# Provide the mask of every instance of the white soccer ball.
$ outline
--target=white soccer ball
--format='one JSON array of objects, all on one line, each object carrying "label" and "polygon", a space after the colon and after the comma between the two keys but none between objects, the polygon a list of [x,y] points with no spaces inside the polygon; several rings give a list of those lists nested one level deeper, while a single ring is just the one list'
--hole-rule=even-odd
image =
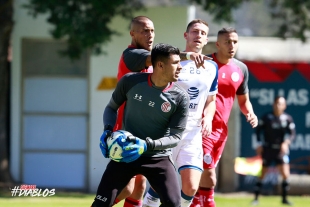
[{"label": "white soccer ball", "polygon": [[108,147],[109,153],[109,157],[113,160],[119,162],[120,162],[123,157],[122,156],[123,148],[126,144],[127,146],[133,144],[133,142],[128,141],[127,138],[128,136],[133,135],[129,132],[124,130],[117,130],[112,133],[110,137],[108,137],[106,142]]}]

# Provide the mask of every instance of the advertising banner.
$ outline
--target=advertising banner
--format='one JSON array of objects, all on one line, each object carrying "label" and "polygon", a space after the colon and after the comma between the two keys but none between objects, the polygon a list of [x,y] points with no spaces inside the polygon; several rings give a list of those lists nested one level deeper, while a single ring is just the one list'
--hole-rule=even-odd
[{"label": "advertising banner", "polygon": [[[279,95],[286,97],[287,107],[286,112],[292,116],[296,125],[296,137],[290,146],[290,158],[291,174],[310,174],[310,63],[294,63],[272,62],[261,62],[243,61],[249,67],[249,79],[250,99],[256,115],[260,117],[267,112],[272,111],[272,107],[274,98]],[[242,118],[240,157],[251,157],[255,156],[256,138],[255,131],[246,121],[244,117]],[[247,187],[252,185],[255,179],[250,176],[243,176],[241,179],[240,188],[245,190]],[[276,170],[271,170],[272,173],[266,178],[266,182],[275,183],[275,179],[277,179]]]}]

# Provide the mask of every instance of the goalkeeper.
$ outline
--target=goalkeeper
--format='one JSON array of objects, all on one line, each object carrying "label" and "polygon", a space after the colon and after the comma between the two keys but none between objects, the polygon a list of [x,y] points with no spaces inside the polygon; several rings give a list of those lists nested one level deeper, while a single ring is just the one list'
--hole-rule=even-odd
[{"label": "goalkeeper", "polygon": [[159,195],[163,206],[180,206],[181,202],[180,193],[180,189],[175,168],[171,160],[171,149],[177,145],[181,138],[186,125],[188,110],[189,98],[185,90],[176,83],[181,69],[180,60],[180,53],[179,49],[170,45],[160,43],[153,48],[151,54],[151,59],[153,70],[152,74],[145,73],[127,74],[119,81],[108,105],[106,106],[103,117],[106,137],[103,135],[101,142],[101,149],[104,156],[108,157],[108,152],[105,139],[111,132],[116,122],[117,109],[126,101],[123,120],[123,129],[136,136],[136,144],[123,148],[123,158],[121,162],[110,161],[101,179],[92,207],[112,206],[116,197],[127,184],[133,176],[140,174],[144,175],[148,180],[150,184]]}]

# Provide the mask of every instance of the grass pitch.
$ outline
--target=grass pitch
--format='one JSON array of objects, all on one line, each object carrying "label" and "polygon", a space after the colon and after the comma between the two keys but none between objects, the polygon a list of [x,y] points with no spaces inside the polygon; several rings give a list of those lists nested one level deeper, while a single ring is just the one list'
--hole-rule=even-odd
[{"label": "grass pitch", "polygon": [[[95,194],[71,193],[57,193],[57,190],[55,195],[50,197],[13,197],[8,193],[0,193],[0,206],[3,207],[89,207],[94,199]],[[232,194],[216,194],[215,197],[217,207],[252,207],[251,202],[253,197],[251,194],[241,193],[234,193]],[[283,207],[280,196],[261,196],[259,205],[256,206],[260,207]],[[294,204],[293,207],[305,207],[310,206],[310,195],[308,196],[290,196],[289,199]],[[117,204],[116,207],[123,207],[123,202]]]}]

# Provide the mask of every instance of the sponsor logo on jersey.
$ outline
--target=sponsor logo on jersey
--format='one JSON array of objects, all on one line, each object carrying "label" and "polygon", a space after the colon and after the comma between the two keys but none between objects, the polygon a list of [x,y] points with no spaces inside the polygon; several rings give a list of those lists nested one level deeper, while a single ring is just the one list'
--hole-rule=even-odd
[{"label": "sponsor logo on jersey", "polygon": [[171,109],[171,104],[168,102],[164,102],[161,106],[161,110],[164,112],[169,112]]},{"label": "sponsor logo on jersey", "polygon": [[142,95],[136,94],[135,93],[134,99],[139,100],[137,101],[142,101]]},{"label": "sponsor logo on jersey", "polygon": [[190,99],[191,100],[196,99],[198,97],[199,93],[199,89],[195,87],[190,87],[187,91],[189,95]]},{"label": "sponsor logo on jersey", "polygon": [[212,160],[212,156],[209,154],[205,154],[203,158],[204,162],[207,164],[211,164]]},{"label": "sponsor logo on jersey", "polygon": [[235,82],[237,82],[238,81],[240,77],[238,73],[237,72],[233,72],[231,76],[231,79]]}]

